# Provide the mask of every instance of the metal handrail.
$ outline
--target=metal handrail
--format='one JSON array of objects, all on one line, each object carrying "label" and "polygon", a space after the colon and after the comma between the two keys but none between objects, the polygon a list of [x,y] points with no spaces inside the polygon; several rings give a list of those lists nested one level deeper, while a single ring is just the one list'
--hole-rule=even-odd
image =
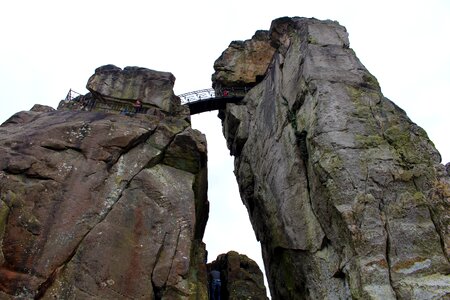
[{"label": "metal handrail", "polygon": [[[76,98],[80,96],[81,96],[83,95],[71,89],[69,89],[69,91],[64,100],[67,101],[71,101]],[[76,94],[76,96],[73,95]]]},{"label": "metal handrail", "polygon": [[177,95],[181,100],[182,104],[187,104],[195,101],[206,100],[214,98],[230,97],[237,96],[243,96],[251,89],[248,87],[228,87],[224,88],[206,89],[189,92],[183,94]]}]

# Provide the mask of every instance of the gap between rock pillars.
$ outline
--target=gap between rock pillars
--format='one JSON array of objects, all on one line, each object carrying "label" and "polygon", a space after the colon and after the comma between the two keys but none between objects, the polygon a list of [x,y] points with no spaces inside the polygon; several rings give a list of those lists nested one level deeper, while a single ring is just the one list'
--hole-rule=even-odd
[{"label": "gap between rock pillars", "polygon": [[208,222],[205,231],[204,239],[208,253],[208,263],[214,261],[218,255],[226,253],[232,250],[246,255],[257,263],[263,274],[267,295],[270,299],[270,294],[259,242],[257,241],[245,207],[242,202],[234,173],[234,157],[230,155],[225,139],[222,133],[222,126],[220,120],[217,116],[217,111],[213,111],[192,116],[192,128],[199,130],[206,135],[208,150],[208,197],[210,204],[210,209]]}]

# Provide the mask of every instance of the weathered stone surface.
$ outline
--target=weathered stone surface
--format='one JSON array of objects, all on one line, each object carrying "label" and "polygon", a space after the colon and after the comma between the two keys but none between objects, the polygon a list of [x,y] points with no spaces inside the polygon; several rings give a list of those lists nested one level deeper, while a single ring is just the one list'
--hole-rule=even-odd
[{"label": "weathered stone surface", "polygon": [[255,35],[250,40],[242,41],[232,41],[229,46],[215,62],[214,65],[215,73],[211,76],[215,87],[240,86],[252,86],[261,80],[265,73],[275,51],[275,49],[270,44],[269,36],[267,31],[257,31]]},{"label": "weathered stone surface", "polygon": [[[206,192],[206,141],[203,135],[189,127],[189,123],[183,119],[150,115],[140,118],[97,112],[65,111],[41,112],[32,111],[19,113],[0,126],[0,233],[0,298],[87,299],[207,299],[207,290],[204,245],[201,241],[207,219],[208,207]],[[182,141],[188,145],[186,158],[181,155]]]},{"label": "weathered stone surface", "polygon": [[95,98],[106,100],[114,100],[127,101],[132,103],[139,99],[145,104],[149,104],[158,108],[166,112],[172,112],[178,109],[180,105],[180,99],[173,94],[173,89],[175,78],[171,73],[156,71],[140,67],[126,67],[122,69],[113,65],[108,65],[97,68],[88,81],[86,88],[92,93]]},{"label": "weathered stone surface", "polygon": [[[450,248],[450,189],[448,173],[440,162],[440,155],[422,129],[411,121],[401,109],[382,95],[377,81],[360,62],[350,48],[346,30],[336,22],[301,18],[283,18],[273,21],[270,29],[271,43],[277,49],[265,78],[249,92],[240,105],[228,104],[226,110],[221,113],[227,143],[235,159],[235,171],[243,201],[246,206],[257,237],[261,242],[271,292],[273,299],[436,299],[450,296],[449,258]],[[228,58],[230,74],[234,72],[233,58]]]},{"label": "weathered stone surface", "polygon": [[37,104],[35,104],[30,110],[30,111],[39,112],[48,112],[55,111],[55,109],[49,106]]},{"label": "weathered stone surface", "polygon": [[209,270],[215,269],[221,272],[222,287],[221,288],[222,299],[238,300],[241,299],[256,299],[261,300],[268,299],[266,295],[266,289],[264,285],[263,274],[256,263],[245,255],[233,251],[227,252],[229,253],[219,255],[216,260],[207,265]]}]

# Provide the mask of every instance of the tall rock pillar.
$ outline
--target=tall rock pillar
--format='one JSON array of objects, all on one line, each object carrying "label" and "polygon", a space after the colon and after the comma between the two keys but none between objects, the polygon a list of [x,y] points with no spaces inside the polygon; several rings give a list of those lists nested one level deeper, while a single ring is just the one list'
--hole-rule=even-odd
[{"label": "tall rock pillar", "polygon": [[[425,132],[408,118],[404,111],[382,95],[378,82],[361,63],[350,48],[347,31],[336,22],[302,18],[281,18],[272,22],[266,46],[276,49],[270,62],[259,60],[267,65],[264,79],[251,90],[240,104],[228,104],[226,109],[220,113],[228,146],[235,157],[235,171],[242,199],[247,208],[256,235],[261,244],[271,292],[274,299],[433,299],[450,295],[449,232],[450,191],[449,177],[440,163],[440,156]],[[226,76],[239,77],[233,68],[220,67],[216,72],[214,84],[232,86]],[[225,51],[217,65],[226,66],[226,61],[235,62]],[[244,63],[254,63],[250,58]]]}]

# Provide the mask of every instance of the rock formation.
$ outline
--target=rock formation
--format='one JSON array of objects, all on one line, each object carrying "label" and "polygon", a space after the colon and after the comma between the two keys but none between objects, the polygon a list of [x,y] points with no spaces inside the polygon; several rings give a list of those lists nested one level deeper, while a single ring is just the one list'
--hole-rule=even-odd
[{"label": "rock formation", "polygon": [[89,79],[86,88],[97,98],[105,100],[116,100],[134,101],[137,99],[141,99],[143,103],[150,104],[166,112],[174,111],[180,102],[174,94],[173,89],[175,78],[171,73],[165,72],[160,72],[139,67],[127,67],[123,69],[117,67],[113,65],[106,65],[96,69],[94,74]]},{"label": "rock formation", "polygon": [[218,256],[216,260],[206,266],[210,270],[214,269],[221,272],[222,278],[221,294],[223,299],[237,300],[242,299],[255,299],[262,300],[267,299],[266,293],[266,289],[264,285],[263,275],[257,264],[252,260],[246,256],[233,251]]},{"label": "rock formation", "polygon": [[261,30],[256,32],[252,39],[245,41],[233,41],[229,46],[222,54],[220,58],[215,61],[214,66],[215,72],[212,77],[214,87],[226,87],[253,86],[263,78],[268,65],[272,59],[275,49],[270,43],[270,39],[268,31]]},{"label": "rock formation", "polygon": [[88,111],[119,112],[125,115],[134,115],[136,108],[134,105],[138,99],[141,103],[139,110],[139,114],[161,115],[176,115],[180,118],[184,116],[189,120],[189,109],[180,104],[180,99],[174,95],[173,89],[175,78],[171,73],[156,71],[140,67],[126,67],[122,69],[113,65],[106,65],[96,69],[95,72],[89,79],[86,87],[90,92],[72,99],[67,98],[59,103],[58,110],[83,110]]},{"label": "rock formation", "polygon": [[215,85],[246,85],[242,78],[254,78],[247,70],[265,70],[265,78],[249,92],[240,104],[227,104],[226,110],[220,112],[229,150],[235,157],[235,172],[242,197],[258,239],[261,243],[272,299],[438,299],[450,297],[449,257],[450,251],[450,182],[448,174],[440,163],[440,156],[425,132],[408,118],[404,111],[382,95],[378,82],[361,63],[350,48],[346,29],[335,22],[301,18],[283,18],[273,21],[270,30],[270,43],[276,50],[270,62],[260,61],[258,66],[234,66],[252,42],[245,42],[242,50],[232,44],[216,62]]},{"label": "rock formation", "polygon": [[[230,151],[235,157],[235,171],[243,201],[261,245],[273,299],[438,299],[450,297],[450,187],[449,166],[443,167],[439,154],[423,130],[411,121],[403,111],[382,94],[377,81],[360,62],[350,48],[346,29],[335,22],[301,18],[281,18],[273,22],[269,31],[258,31],[251,40],[231,43],[215,64],[213,87],[253,87],[240,103],[230,103],[219,114]],[[190,127],[189,108],[182,106],[173,92],[174,78],[172,74],[135,67],[120,68],[110,65],[98,68],[88,82],[90,93],[75,100],[62,101],[58,110],[37,105],[30,111],[17,113],[0,126],[0,299],[207,299],[206,251],[202,239],[208,215],[206,153],[205,136]],[[225,296],[231,299],[266,299],[261,273],[251,259],[230,251],[211,264],[223,270]],[[129,113],[135,99],[142,99],[143,109]]]},{"label": "rock formation", "polygon": [[172,90],[174,78],[171,74],[132,68],[136,73],[122,72],[113,66],[98,69],[88,84],[97,100],[108,97],[130,98],[138,97],[160,109],[159,113],[130,117],[116,113],[55,110],[37,105],[32,111],[18,113],[0,126],[0,287],[0,299],[126,299],[207,299],[207,276],[204,261],[206,254],[202,238],[208,215],[206,155],[206,143],[204,135],[192,129]]}]

